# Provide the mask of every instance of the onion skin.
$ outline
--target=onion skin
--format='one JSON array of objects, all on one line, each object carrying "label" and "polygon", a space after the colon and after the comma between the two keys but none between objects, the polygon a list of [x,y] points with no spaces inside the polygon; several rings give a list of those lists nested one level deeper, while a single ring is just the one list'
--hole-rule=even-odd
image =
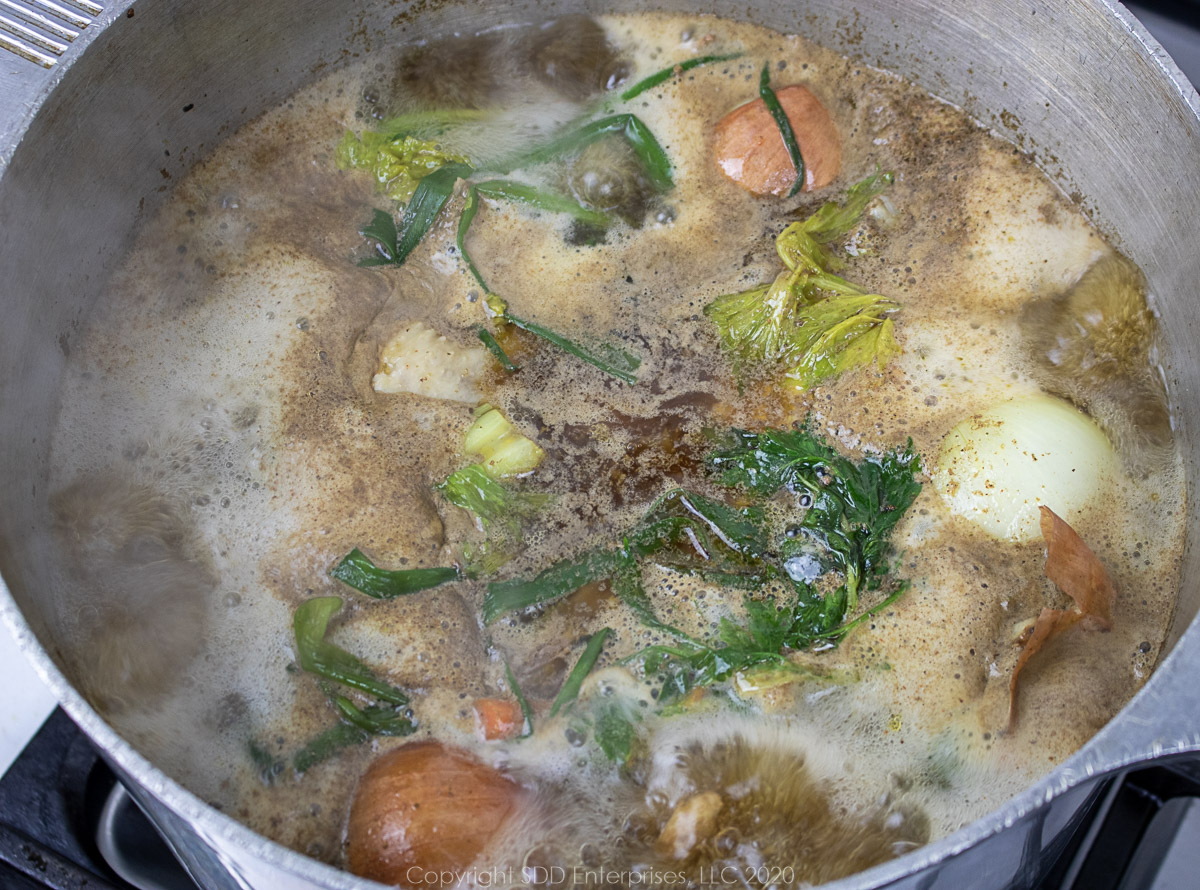
[{"label": "onion skin", "polygon": [[[717,165],[726,176],[742,187],[759,196],[787,194],[795,181],[796,173],[779,129],[762,99],[757,99],[732,110],[715,127],[714,154]],[[804,191],[812,191],[830,184],[841,170],[841,143],[837,128],[827,110],[812,92],[802,85],[790,85],[774,92],[792,126],[805,166]]]},{"label": "onion skin", "polygon": [[461,750],[433,741],[410,742],[376,759],[361,778],[351,808],[347,832],[347,868],[355,874],[387,884],[400,884],[413,887],[442,887],[455,883],[451,871],[464,869],[478,857],[497,830],[519,808],[523,792],[520,785]]}]

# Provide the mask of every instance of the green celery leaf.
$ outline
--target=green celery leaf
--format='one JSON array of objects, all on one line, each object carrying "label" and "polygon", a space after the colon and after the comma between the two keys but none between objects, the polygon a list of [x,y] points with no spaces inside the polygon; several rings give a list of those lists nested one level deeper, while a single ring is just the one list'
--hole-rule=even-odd
[{"label": "green celery leaf", "polygon": [[547,494],[523,492],[491,476],[484,467],[478,464],[472,464],[453,473],[435,487],[451,503],[472,513],[484,531],[494,527],[510,535],[519,535],[522,521],[534,515],[551,500]]},{"label": "green celery leaf", "polygon": [[445,151],[438,142],[409,135],[393,135],[376,131],[365,131],[359,137],[348,131],[336,150],[335,159],[339,169],[367,169],[374,176],[379,191],[401,204],[409,202],[419,182],[423,177],[450,163],[467,163],[466,156]]},{"label": "green celery leaf", "polygon": [[781,259],[790,270],[814,273],[837,271],[844,263],[827,251],[827,246],[834,241],[847,235],[858,223],[867,206],[894,182],[894,174],[878,171],[849,187],[842,202],[827,202],[805,220],[793,223],[784,229],[777,238],[777,250]]},{"label": "green celery leaf", "polygon": [[777,250],[786,267],[771,284],[719,297],[703,309],[716,325],[722,348],[731,359],[736,375],[743,376],[757,368],[782,375],[788,383],[802,390],[873,361],[880,370],[900,351],[889,314],[899,309],[898,303],[870,293],[829,271],[842,265],[826,248],[832,240],[845,235],[856,224],[867,204],[892,181],[890,174],[877,173],[851,187],[842,205],[830,201],[805,220],[791,224],[776,239]]}]

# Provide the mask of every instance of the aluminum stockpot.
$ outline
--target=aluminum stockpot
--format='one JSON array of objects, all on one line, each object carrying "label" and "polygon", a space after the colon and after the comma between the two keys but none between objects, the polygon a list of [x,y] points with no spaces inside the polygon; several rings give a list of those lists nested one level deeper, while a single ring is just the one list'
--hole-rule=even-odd
[{"label": "aluminum stockpot", "polygon": [[[879,67],[889,68],[962,108],[1027,150],[1146,273],[1162,323],[1166,377],[1189,474],[1189,499],[1193,504],[1200,457],[1200,256],[1195,228],[1200,215],[1200,98],[1149,34],[1114,0],[656,0],[566,0],[389,0],[137,0],[66,0],[79,34],[63,51],[0,53],[0,413],[0,573],[0,612],[65,709],[95,742],[204,888],[361,888],[376,886],[265,840],[183,789],[118,735],[83,699],[69,673],[62,608],[51,583],[48,447],[66,355],[137,224],[160,205],[172,182],[222,138],[327,69],[391,42],[575,10],[692,9],[797,32]],[[1136,698],[1079,752],[1006,805],[949,837],[832,886],[840,887],[997,888],[1031,886],[1103,775],[1136,763],[1200,750],[1200,563],[1198,511],[1190,511],[1181,596],[1165,659]],[[8,31],[0,28],[0,48],[11,49]]]}]

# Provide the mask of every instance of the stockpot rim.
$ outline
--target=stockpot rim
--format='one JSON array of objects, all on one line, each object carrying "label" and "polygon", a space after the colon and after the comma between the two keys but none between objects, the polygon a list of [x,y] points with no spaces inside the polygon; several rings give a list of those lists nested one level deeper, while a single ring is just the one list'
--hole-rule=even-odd
[{"label": "stockpot rim", "polygon": [[[1200,721],[1181,720],[1179,715],[1200,714],[1200,683],[1188,684],[1188,678],[1200,678],[1200,617],[1198,613],[1143,687],[1114,718],[1074,754],[1004,804],[953,833],[885,863],[821,886],[835,890],[886,886],[964,853],[990,836],[1011,827],[1077,785],[1148,760],[1181,756],[1200,750]],[[185,820],[204,840],[231,843],[265,864],[332,890],[356,890],[385,886],[308,857],[262,835],[206,803],[163,772],[114,730],[88,703],[63,674],[33,632],[4,581],[0,577],[0,619],[9,627],[20,649],[67,714],[96,745],[121,775],[133,779],[141,789]],[[112,22],[131,12],[135,0],[117,0],[79,37],[52,71],[43,73],[26,96],[19,97],[20,112],[0,124],[0,178],[34,118],[62,80],[68,68]],[[1166,81],[1200,124],[1200,95],[1168,54],[1133,14],[1116,0],[1090,0],[1098,12],[1129,33],[1141,53]]]}]

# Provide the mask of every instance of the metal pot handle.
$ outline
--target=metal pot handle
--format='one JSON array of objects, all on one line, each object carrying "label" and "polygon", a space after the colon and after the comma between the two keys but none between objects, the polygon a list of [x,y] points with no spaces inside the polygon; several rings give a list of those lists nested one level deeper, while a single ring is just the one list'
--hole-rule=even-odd
[{"label": "metal pot handle", "polygon": [[70,0],[66,3],[47,0],[8,0],[0,13],[0,173],[6,167],[15,148],[14,135],[23,132],[43,99],[57,83],[68,64],[59,64],[68,56],[76,54],[129,4],[120,0]]}]

